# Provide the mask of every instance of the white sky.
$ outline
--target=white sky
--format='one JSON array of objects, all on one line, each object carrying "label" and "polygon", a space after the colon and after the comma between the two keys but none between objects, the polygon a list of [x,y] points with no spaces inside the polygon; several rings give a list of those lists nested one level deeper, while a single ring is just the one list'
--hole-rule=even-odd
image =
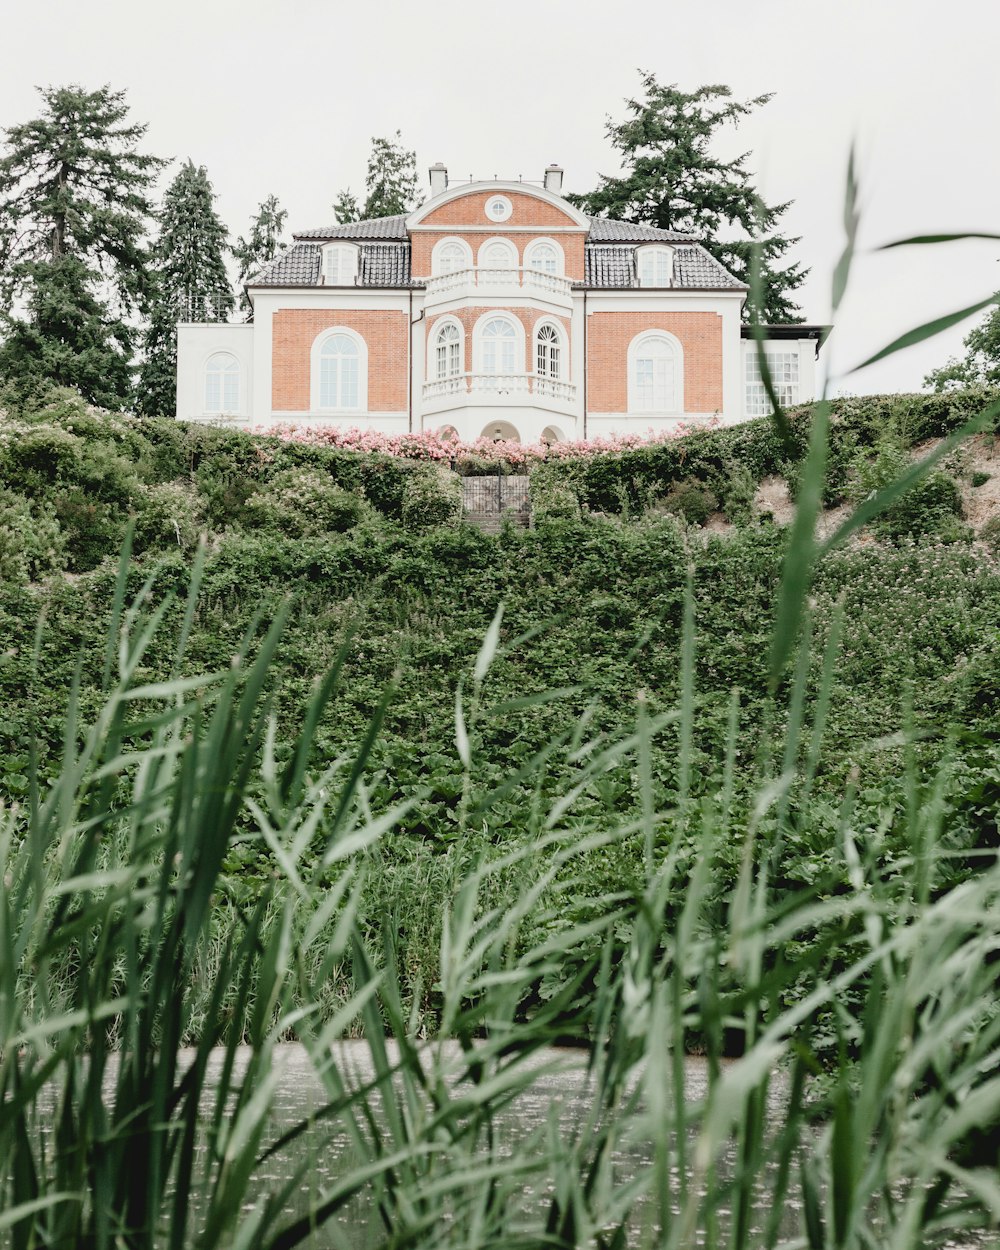
[{"label": "white sky", "polygon": [[604,132],[606,117],[623,117],[623,99],[639,93],[638,68],[689,91],[704,83],[726,83],[739,99],[773,91],[775,97],[718,148],[724,156],[748,149],[765,199],[794,201],[785,217],[786,233],[802,236],[794,255],[812,270],[798,297],[807,321],[829,321],[830,276],[841,246],[844,173],[851,138],[858,142],[863,210],[862,252],[825,358],[840,393],[918,389],[925,373],[959,350],[970,323],[849,378],[839,375],[913,325],[971,304],[1000,286],[1000,243],[970,242],[876,254],[878,244],[913,233],[1000,229],[1000,162],[996,158],[1000,103],[996,64],[1000,40],[1000,5],[993,0],[836,0],[821,6],[797,0],[511,0],[441,4],[397,1],[290,0],[284,5],[253,0],[175,0],[151,5],[124,0],[8,0],[0,32],[0,127],[27,120],[39,111],[34,87],[76,82],[91,90],[105,82],[126,91],[134,120],[148,123],[148,151],[205,165],[218,195],[218,209],[234,235],[246,232],[250,215],[266,194],[277,193],[292,228],[326,224],[336,192],[346,185],[361,191],[371,136],[401,131],[421,170],[442,159],[453,176],[538,178],[551,160],[565,166],[567,190],[590,190],[599,172],[619,172]]}]

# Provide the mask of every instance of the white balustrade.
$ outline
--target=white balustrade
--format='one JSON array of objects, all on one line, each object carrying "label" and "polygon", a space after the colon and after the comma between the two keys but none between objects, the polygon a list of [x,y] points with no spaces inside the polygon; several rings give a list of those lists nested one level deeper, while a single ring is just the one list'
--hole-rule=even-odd
[{"label": "white balustrade", "polygon": [[428,297],[438,297],[466,287],[500,289],[527,289],[540,293],[568,298],[571,294],[571,281],[565,277],[530,268],[480,268],[476,267],[437,275],[427,279],[426,290]]},{"label": "white balustrade", "polygon": [[529,394],[566,403],[574,402],[577,390],[573,383],[527,373],[513,374],[462,373],[448,378],[426,381],[423,386],[423,397],[425,401],[448,396],[471,395],[477,396],[524,395]]}]

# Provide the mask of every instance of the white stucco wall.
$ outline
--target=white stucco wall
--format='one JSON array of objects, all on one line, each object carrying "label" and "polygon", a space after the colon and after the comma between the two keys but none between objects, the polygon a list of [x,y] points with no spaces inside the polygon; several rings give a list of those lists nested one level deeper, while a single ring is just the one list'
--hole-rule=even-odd
[{"label": "white stucco wall", "polygon": [[238,423],[249,422],[254,411],[254,378],[253,374],[254,352],[254,328],[252,324],[182,323],[178,327],[177,362],[177,417],[183,420],[219,420],[219,414],[205,412],[205,371],[208,360],[215,352],[227,352],[234,356],[240,363],[240,389],[238,412],[225,414]]}]

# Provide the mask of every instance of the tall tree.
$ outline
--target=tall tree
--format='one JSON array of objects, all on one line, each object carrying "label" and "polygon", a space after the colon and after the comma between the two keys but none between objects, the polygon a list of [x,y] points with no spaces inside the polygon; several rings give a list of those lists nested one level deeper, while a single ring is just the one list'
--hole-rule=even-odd
[{"label": "tall tree", "polygon": [[147,415],[169,415],[175,410],[176,332],[177,322],[224,322],[233,311],[235,302],[225,260],[228,249],[228,231],[214,209],[214,194],[205,166],[197,167],[189,160],[180,170],[165,193],[160,216],[160,230],[153,254],[154,289],[150,319],[144,342],[144,355],[137,399],[138,410]]},{"label": "tall tree", "polygon": [[147,191],[164,162],[139,150],[147,127],[129,122],[124,95],[105,86],[91,93],[72,85],[40,90],[43,106],[40,117],[5,130],[6,153],[0,161],[0,317],[4,340],[0,350],[0,369],[13,382],[34,387],[46,382],[77,387],[88,401],[110,408],[122,408],[129,398],[137,316],[145,309],[148,293],[147,225],[153,210]]},{"label": "tall tree", "polygon": [[274,258],[281,246],[281,237],[288,211],[281,209],[276,196],[271,195],[260,204],[257,213],[251,220],[248,238],[239,236],[233,248],[233,254],[239,265],[237,284],[239,289],[240,307],[250,319],[252,308],[244,288],[246,281]]},{"label": "tall tree", "polygon": [[1000,306],[987,313],[962,341],[967,353],[963,359],[951,358],[946,364],[931,372],[924,380],[924,384],[938,393],[973,385],[1000,387]]},{"label": "tall tree", "polygon": [[367,167],[365,184],[367,194],[363,207],[359,207],[358,200],[348,188],[340,192],[333,206],[338,223],[342,223],[407,213],[419,204],[416,153],[408,149],[402,144],[401,133],[398,129],[393,137],[373,138]]},{"label": "tall tree", "polygon": [[644,98],[627,100],[628,117],[619,123],[608,119],[607,136],[623,158],[624,173],[619,177],[600,176],[600,185],[590,193],[567,197],[590,214],[697,234],[716,258],[741,279],[750,283],[752,258],[756,244],[759,265],[761,300],[749,299],[744,313],[749,320],[756,312],[763,321],[790,322],[802,319],[789,295],[801,285],[807,271],[796,263],[783,263],[786,251],[800,240],[781,235],[778,223],[791,202],[767,206],[755,188],[747,164],[749,152],[726,162],[712,153],[712,143],[720,128],[738,123],[772,97],[766,94],[742,102],[734,100],[728,86],[707,84],[688,94],[675,85],[661,86],[652,74],[641,74]]},{"label": "tall tree", "polygon": [[347,224],[361,220],[362,216],[361,208],[357,197],[349,188],[345,188],[338,195],[333,205],[334,218],[338,224]]}]

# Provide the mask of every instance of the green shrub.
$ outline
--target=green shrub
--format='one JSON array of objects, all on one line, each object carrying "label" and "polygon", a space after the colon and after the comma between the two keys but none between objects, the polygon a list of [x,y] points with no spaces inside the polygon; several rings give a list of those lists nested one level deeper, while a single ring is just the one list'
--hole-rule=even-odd
[{"label": "green shrub", "polygon": [[719,508],[719,498],[701,483],[695,480],[687,480],[675,484],[667,493],[654,503],[652,512],[664,512],[678,516],[691,525],[703,526],[711,514]]},{"label": "green shrub", "polygon": [[0,486],[0,581],[15,583],[34,581],[62,567],[64,562],[66,542],[51,504],[43,501],[32,506],[26,498]]},{"label": "green shrub", "polygon": [[460,518],[462,493],[460,479],[445,467],[434,464],[416,464],[405,485],[402,502],[402,520],[405,527],[410,530],[420,531],[439,525],[456,522]]},{"label": "green shrub", "polygon": [[991,474],[980,470],[975,470],[970,476],[970,484],[972,488],[977,488],[983,485],[991,479]]},{"label": "green shrub", "polygon": [[136,553],[168,547],[176,547],[183,551],[189,551],[196,545],[203,521],[200,511],[198,494],[191,485],[179,482],[157,484],[147,488],[143,495],[135,520],[134,549]]},{"label": "green shrub", "polygon": [[[936,535],[958,537],[955,523],[961,516],[961,498],[957,483],[948,473],[938,469],[928,474],[872,521],[872,528],[881,537],[895,540],[907,536]],[[887,434],[877,447],[875,458],[861,454],[856,461],[856,477],[852,491],[854,502],[860,503],[900,476],[909,466],[911,456],[898,438]]]},{"label": "green shrub", "polygon": [[542,463],[532,468],[529,479],[529,489],[532,519],[536,523],[552,520],[577,518],[580,514],[580,503],[574,484],[550,463]]},{"label": "green shrub", "polygon": [[360,522],[367,512],[364,499],[334,484],[321,469],[297,468],[278,473],[247,498],[243,522],[249,526],[272,530],[294,537],[346,532]]}]

